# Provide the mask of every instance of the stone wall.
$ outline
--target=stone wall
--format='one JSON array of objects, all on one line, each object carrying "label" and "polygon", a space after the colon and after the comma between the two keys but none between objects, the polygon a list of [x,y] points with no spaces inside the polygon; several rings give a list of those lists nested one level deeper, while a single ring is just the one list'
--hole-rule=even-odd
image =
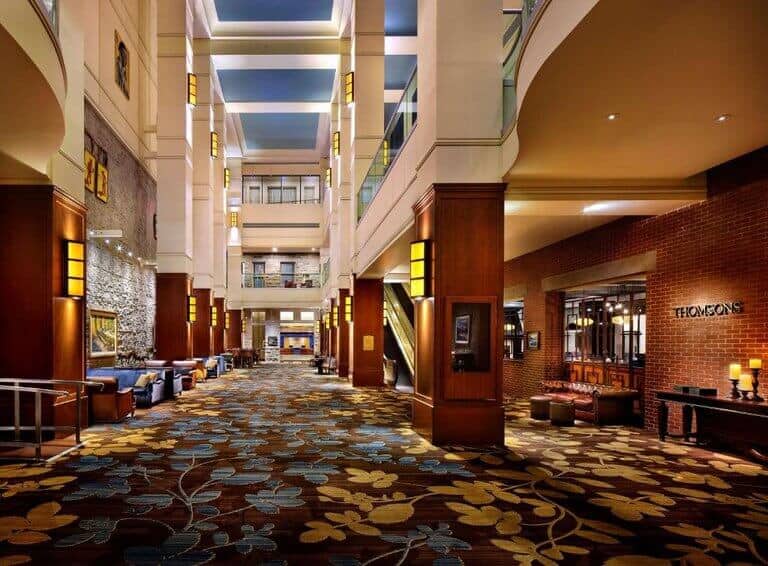
[{"label": "stone wall", "polygon": [[156,207],[156,182],[135,158],[91,105],[86,100],[85,107],[86,148],[108,167],[110,192],[108,202],[97,199],[94,193],[85,192],[88,230],[122,229],[123,238],[109,240],[89,238],[87,250],[87,290],[86,299],[88,308],[116,312],[118,316],[118,352],[136,352],[143,355],[154,348],[155,294],[156,287],[154,263],[156,255],[156,236],[154,226]]}]

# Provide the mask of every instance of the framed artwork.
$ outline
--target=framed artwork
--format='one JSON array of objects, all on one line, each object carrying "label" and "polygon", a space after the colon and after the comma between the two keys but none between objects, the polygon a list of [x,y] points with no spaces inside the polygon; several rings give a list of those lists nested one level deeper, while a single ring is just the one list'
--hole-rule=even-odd
[{"label": "framed artwork", "polygon": [[97,166],[97,176],[96,197],[100,200],[106,203],[109,199],[109,171],[103,164],[99,163]]},{"label": "framed artwork", "polygon": [[531,332],[527,332],[526,336],[527,340],[526,341],[527,349],[532,350],[536,350],[540,349],[540,331],[535,331]]},{"label": "framed artwork", "polygon": [[92,153],[85,149],[84,154],[84,183],[85,189],[91,192],[95,192],[96,184],[97,166],[96,159]]},{"label": "framed artwork", "polygon": [[117,352],[117,316],[116,312],[97,310],[89,310],[89,325],[90,357],[94,358],[116,356]]},{"label": "framed artwork", "polygon": [[116,30],[114,35],[115,43],[115,82],[126,97],[130,99],[130,55],[126,45],[122,40],[118,32]]},{"label": "framed artwork", "polygon": [[456,316],[454,327],[454,343],[460,345],[468,345],[470,342],[471,316],[470,314]]}]

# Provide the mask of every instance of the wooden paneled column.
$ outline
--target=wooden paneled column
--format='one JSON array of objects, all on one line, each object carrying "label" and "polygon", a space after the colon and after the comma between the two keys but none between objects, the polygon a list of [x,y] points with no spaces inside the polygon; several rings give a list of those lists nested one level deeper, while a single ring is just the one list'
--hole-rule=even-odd
[{"label": "wooden paneled column", "polygon": [[192,276],[185,273],[157,273],[156,278],[156,359],[172,361],[192,358],[192,325],[188,321],[188,299],[192,294]]},{"label": "wooden paneled column", "polygon": [[225,299],[217,297],[213,299],[213,303],[217,311],[217,326],[212,327],[213,339],[213,353],[217,355],[224,352],[225,322]]},{"label": "wooden paneled column", "polygon": [[[59,379],[83,381],[85,372],[85,281],[83,281],[83,297],[69,297],[65,288],[65,241],[70,240],[85,243],[86,210],[84,206],[53,185],[16,187],[6,186],[0,188],[0,248],[5,274],[0,280],[0,295],[3,301],[3,322],[0,326],[0,377],[8,378]],[[53,402],[51,396],[43,396],[43,424],[74,424],[74,399]],[[13,412],[9,398],[4,395],[0,397],[0,423],[11,424]],[[24,425],[34,425],[34,408],[23,403],[22,419]]]},{"label": "wooden paneled column", "polygon": [[337,300],[332,298],[330,301],[329,322],[329,355],[337,356],[336,350],[336,346],[338,341],[338,327],[334,323],[334,318],[333,313],[334,307],[338,306]]},{"label": "wooden paneled column", "polygon": [[504,444],[504,419],[502,389],[503,265],[503,184],[435,184],[415,205],[417,240],[426,240],[431,260],[431,281],[427,281],[427,298],[417,299],[414,312],[416,343],[416,369],[413,414],[414,428],[437,444]]},{"label": "wooden paneled column", "polygon": [[319,331],[320,347],[320,356],[327,356],[327,331],[324,320],[322,318],[323,314],[321,312],[321,318],[319,322],[320,327]]},{"label": "wooden paneled column", "polygon": [[213,355],[213,330],[211,326],[211,308],[213,305],[213,293],[211,289],[194,289],[194,294],[197,300],[197,318],[195,323],[193,323],[193,357],[208,357]]},{"label": "wooden paneled column", "polygon": [[336,348],[335,354],[337,361],[338,373],[339,377],[349,377],[349,345],[350,325],[346,320],[346,312],[345,308],[346,302],[346,298],[351,295],[349,289],[339,288],[338,311],[338,322]]},{"label": "wooden paneled column", "polygon": [[227,311],[229,318],[229,327],[226,331],[224,349],[242,348],[242,318],[240,309],[236,309]]},{"label": "wooden paneled column", "polygon": [[355,279],[353,290],[353,322],[351,336],[350,374],[353,386],[383,386],[383,279]]}]

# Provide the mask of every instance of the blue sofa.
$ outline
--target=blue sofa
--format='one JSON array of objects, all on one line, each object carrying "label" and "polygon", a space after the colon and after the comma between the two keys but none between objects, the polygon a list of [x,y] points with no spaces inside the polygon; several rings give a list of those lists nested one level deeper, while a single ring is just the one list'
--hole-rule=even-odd
[{"label": "blue sofa", "polygon": [[[137,406],[148,407],[162,401],[165,397],[165,372],[161,370],[159,371],[154,368],[146,369],[112,368],[91,368],[87,370],[86,379],[93,377],[104,377],[106,376],[118,378],[118,389],[132,388]],[[149,372],[155,372],[159,375],[153,383],[148,383],[146,387],[136,387],[135,384],[140,375]]]}]

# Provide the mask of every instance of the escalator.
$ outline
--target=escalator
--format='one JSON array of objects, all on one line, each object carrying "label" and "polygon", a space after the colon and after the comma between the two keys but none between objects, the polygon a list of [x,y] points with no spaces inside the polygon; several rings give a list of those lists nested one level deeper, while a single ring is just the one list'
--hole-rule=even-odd
[{"label": "escalator", "polygon": [[413,304],[407,291],[403,285],[398,283],[391,284],[387,282],[384,286],[384,294],[387,323],[384,330],[384,354],[387,359],[396,362],[398,385],[411,385],[413,381],[415,356],[414,315]]}]

